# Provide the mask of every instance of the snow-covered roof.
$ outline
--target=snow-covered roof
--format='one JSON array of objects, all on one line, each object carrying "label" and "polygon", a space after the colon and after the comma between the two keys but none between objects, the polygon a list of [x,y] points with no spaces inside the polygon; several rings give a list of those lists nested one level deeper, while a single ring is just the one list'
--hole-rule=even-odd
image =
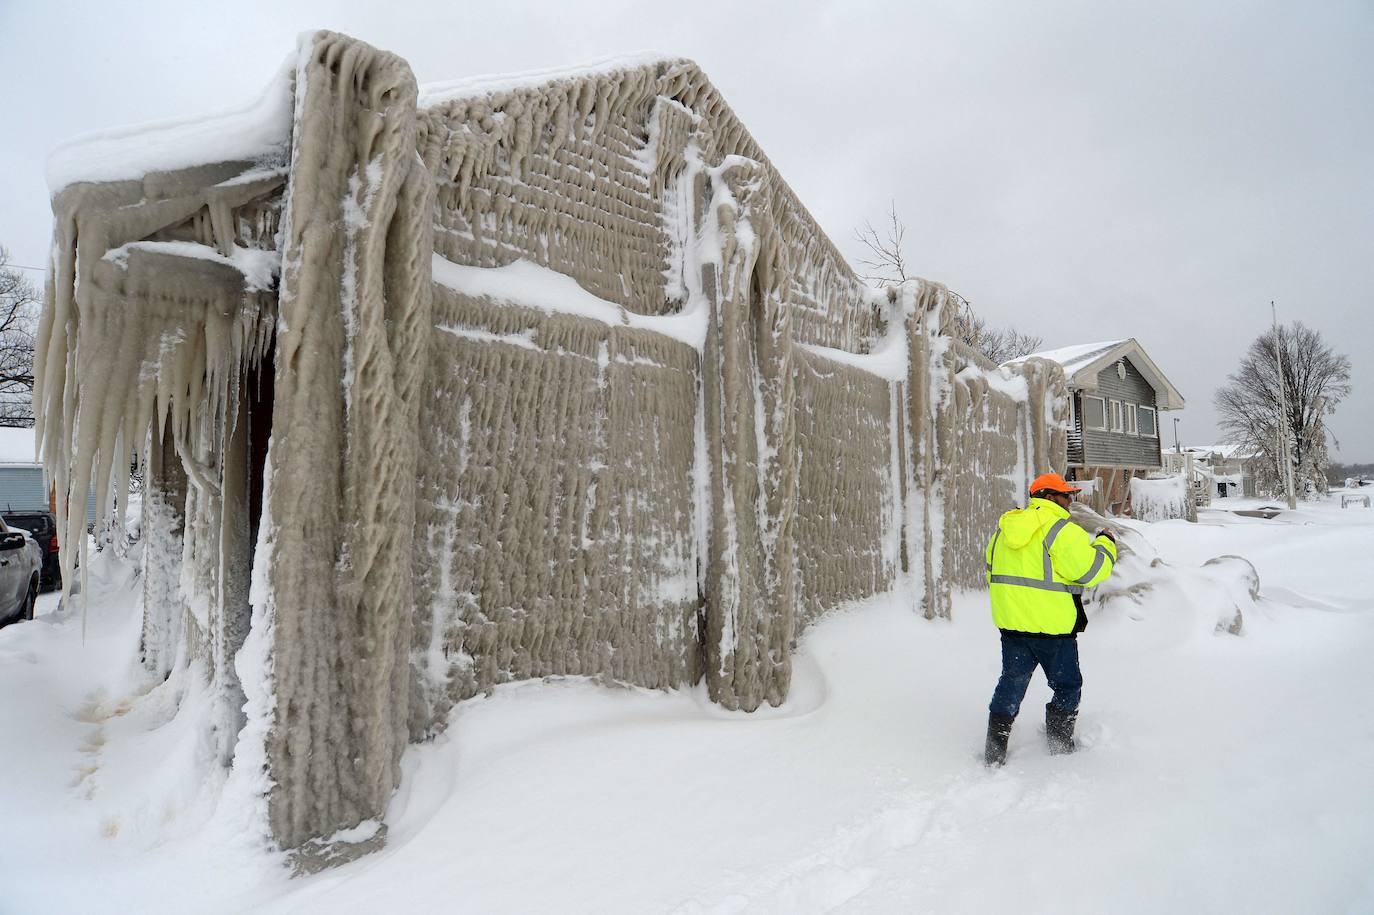
[{"label": "snow-covered roof", "polygon": [[55,195],[70,184],[136,179],[151,173],[177,170],[213,162],[239,161],[264,162],[279,160],[284,163],[291,136],[294,104],[293,90],[294,54],[256,101],[238,109],[213,114],[125,126],[81,135],[54,148],[47,160],[47,179],[50,193]]},{"label": "snow-covered roof", "polygon": [[[135,179],[154,172],[177,170],[211,162],[234,161],[265,162],[284,158],[289,145],[293,119],[293,81],[297,55],[292,55],[258,99],[240,108],[212,114],[131,125],[80,135],[54,148],[48,157],[47,176],[50,193],[55,194],[74,183]],[[460,98],[478,97],[592,76],[643,69],[684,59],[658,52],[643,51],[598,59],[585,64],[507,74],[488,75],[422,85],[419,90],[420,109]],[[313,32],[301,37],[302,45],[312,39]]]},{"label": "snow-covered roof", "polygon": [[1098,373],[1108,366],[1122,359],[1129,359],[1156,392],[1158,408],[1164,410],[1182,409],[1186,403],[1183,397],[1133,337],[1123,340],[1073,345],[1034,353],[1003,363],[1009,366],[1020,364],[1034,357],[1056,363],[1063,367],[1068,383],[1075,389],[1096,390],[1098,385]]},{"label": "snow-covered roof", "polygon": [[36,463],[35,452],[35,431],[31,428],[0,427],[0,464],[21,464],[32,465]]},{"label": "snow-covered roof", "polygon": [[1241,454],[1242,446],[1234,443],[1222,443],[1205,445],[1183,446],[1183,450],[1198,455],[1219,454],[1223,460],[1240,459],[1246,459],[1252,455]]},{"label": "snow-covered roof", "polygon": [[1010,361],[1014,363],[1023,362],[1031,358],[1038,358],[1057,363],[1064,368],[1066,375],[1073,374],[1080,367],[1092,361],[1102,354],[1126,343],[1128,341],[1110,341],[1075,345],[1030,354]]}]

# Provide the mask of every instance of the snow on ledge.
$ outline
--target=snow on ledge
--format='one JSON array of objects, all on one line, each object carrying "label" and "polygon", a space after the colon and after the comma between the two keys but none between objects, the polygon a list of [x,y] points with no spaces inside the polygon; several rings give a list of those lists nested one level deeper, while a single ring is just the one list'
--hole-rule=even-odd
[{"label": "snow on ledge", "polygon": [[704,302],[694,302],[676,314],[657,316],[640,315],[588,292],[571,277],[522,259],[500,268],[475,267],[456,264],[436,253],[432,260],[433,279],[438,284],[465,295],[505,302],[551,314],[565,314],[594,320],[607,325],[621,325],[656,333],[686,344],[698,351],[703,349],[707,328],[707,314]]},{"label": "snow on ledge", "polygon": [[885,380],[898,382],[906,380],[909,372],[909,346],[903,314],[899,312],[889,315],[885,332],[867,354],[854,353],[844,350],[815,344],[797,343],[800,348],[827,360],[860,370]]},{"label": "snow on ledge", "polygon": [[298,55],[292,54],[257,100],[241,108],[215,114],[144,123],[85,134],[64,142],[52,150],[47,161],[47,182],[52,195],[75,183],[137,179],[149,173],[175,170],[223,161],[285,162],[289,146],[294,112],[293,79]]},{"label": "snow on ledge", "polygon": [[827,360],[856,369],[889,381],[902,381],[906,379],[907,371],[907,360],[905,351],[898,351],[896,347],[888,347],[885,341],[868,354],[856,354],[845,350],[813,344],[801,343],[795,344],[805,350]]},{"label": "snow on ledge", "polygon": [[458,80],[432,83],[420,85],[418,107],[423,109],[459,99],[482,97],[516,90],[534,88],[553,83],[646,68],[665,63],[685,62],[683,58],[654,51],[642,51],[596,59],[584,64],[532,70],[510,74],[479,75]]},{"label": "snow on ledge", "polygon": [[1015,373],[1005,365],[987,371],[975,365],[967,365],[955,377],[966,380],[981,376],[986,382],[989,389],[1003,394],[1018,402],[1027,402],[1029,398],[1029,387],[1025,376]]},{"label": "snow on ledge", "polygon": [[232,254],[227,257],[214,248],[195,242],[176,241],[168,242],[141,241],[128,243],[107,252],[102,258],[124,268],[132,251],[143,251],[211,261],[235,269],[243,275],[245,292],[268,290],[272,288],[280,268],[280,252],[268,250],[252,249],[235,245]]}]

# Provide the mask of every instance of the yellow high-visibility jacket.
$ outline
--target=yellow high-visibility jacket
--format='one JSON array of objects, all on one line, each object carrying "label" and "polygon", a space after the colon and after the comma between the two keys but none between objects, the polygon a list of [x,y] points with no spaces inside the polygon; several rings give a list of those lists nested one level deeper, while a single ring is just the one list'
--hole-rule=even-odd
[{"label": "yellow high-visibility jacket", "polygon": [[1100,534],[1095,538],[1069,520],[1069,512],[1053,502],[1033,497],[1026,508],[1004,512],[985,552],[993,619],[997,628],[1011,632],[1056,635],[1068,635],[1078,631],[1078,605],[1075,596],[1109,578],[1118,554],[1114,542]]}]

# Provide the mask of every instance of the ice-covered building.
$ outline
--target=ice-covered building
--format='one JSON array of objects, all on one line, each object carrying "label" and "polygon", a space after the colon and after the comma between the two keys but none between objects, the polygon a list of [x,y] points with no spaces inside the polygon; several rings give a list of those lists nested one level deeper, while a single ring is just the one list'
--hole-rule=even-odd
[{"label": "ice-covered building", "polygon": [[102,506],[125,481],[118,455],[145,442],[151,463],[144,505],[144,662],[156,676],[202,676],[213,696],[209,746],[262,800],[262,826],[280,845],[330,856],[319,837],[383,840],[375,825],[399,779],[402,748],[441,729],[453,704],[515,679],[576,674],[657,689],[705,682],[714,701],[746,711],[787,698],[794,640],[824,610],[908,580],[925,615],[946,615],[950,588],[982,586],[982,545],[998,513],[1019,501],[1031,472],[1064,466],[1066,403],[1060,370],[1040,359],[998,370],[943,335],[945,289],[922,281],[878,292],[865,288],[701,71],[685,59],[621,59],[586,69],[418,88],[405,61],[341,34],[311,34],[257,106],[239,113],[93,136],[57,151],[49,167],[57,229],[38,365],[45,461],[65,492],[95,481]]}]

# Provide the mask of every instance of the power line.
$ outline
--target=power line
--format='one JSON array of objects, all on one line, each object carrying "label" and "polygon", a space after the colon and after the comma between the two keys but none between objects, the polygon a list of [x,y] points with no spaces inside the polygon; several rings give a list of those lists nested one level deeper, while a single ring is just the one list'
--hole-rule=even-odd
[{"label": "power line", "polygon": [[21,264],[11,262],[2,266],[28,270],[41,273],[46,273],[46,269],[44,268]]}]

